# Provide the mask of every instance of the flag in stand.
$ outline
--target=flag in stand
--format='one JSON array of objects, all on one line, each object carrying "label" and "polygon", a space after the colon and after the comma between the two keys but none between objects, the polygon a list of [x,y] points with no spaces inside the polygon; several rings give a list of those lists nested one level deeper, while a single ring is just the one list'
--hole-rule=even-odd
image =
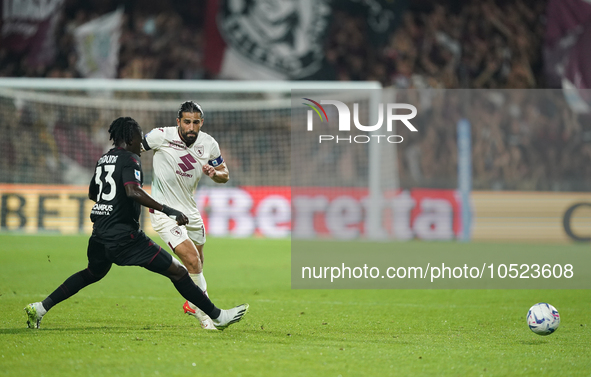
[{"label": "flag in stand", "polygon": [[120,43],[121,29],[123,17],[123,9],[119,8],[118,10],[86,23],[78,27],[74,31],[74,35],[76,43],[76,48],[78,55],[77,68],[81,75],[90,78],[115,78],[117,74],[118,58]]},{"label": "flag in stand", "polygon": [[549,0],[547,8],[547,21],[544,51],[544,59],[547,83],[552,87],[562,86],[565,97],[572,110],[577,113],[589,113],[591,109],[591,96],[588,89],[591,89],[591,52],[589,48],[591,41],[591,0]]},{"label": "flag in stand", "polygon": [[207,40],[205,66],[210,73],[226,79],[270,80],[301,79],[311,76],[322,68],[324,57],[324,38],[329,25],[330,9],[329,0],[303,0],[299,1],[279,0],[271,3],[266,1],[256,0],[247,2],[238,0],[209,0],[207,4],[205,30]]},{"label": "flag in stand", "polygon": [[23,0],[0,0],[1,5],[0,10],[0,46],[12,52],[25,53],[25,65],[32,67],[36,67],[40,65],[49,65],[54,61],[56,54],[56,47],[55,32],[62,14],[64,0],[29,1]]}]

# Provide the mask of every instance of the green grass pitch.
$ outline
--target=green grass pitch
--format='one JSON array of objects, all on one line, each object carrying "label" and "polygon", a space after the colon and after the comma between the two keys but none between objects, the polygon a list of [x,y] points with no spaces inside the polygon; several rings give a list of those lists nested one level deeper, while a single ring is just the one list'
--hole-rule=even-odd
[{"label": "green grass pitch", "polygon": [[[87,236],[28,236],[4,234],[0,238],[0,375],[15,376],[386,376],[436,375],[440,376],[591,375],[590,290],[290,290],[290,242],[286,240],[238,239],[209,239],[206,248],[206,273],[209,294],[218,306],[226,308],[245,302],[250,303],[250,311],[243,321],[222,332],[208,332],[201,330],[196,320],[182,313],[183,300],[167,279],[137,267],[114,267],[107,277],[52,309],[45,317],[39,330],[27,329],[23,308],[27,303],[41,300],[73,273],[85,267]],[[561,324],[556,333],[543,338],[531,332],[524,321],[529,306],[541,301],[551,302],[561,313]],[[424,243],[425,248],[453,247],[448,243]],[[581,245],[556,245],[557,253],[566,248]],[[475,249],[496,246],[473,244]]]}]

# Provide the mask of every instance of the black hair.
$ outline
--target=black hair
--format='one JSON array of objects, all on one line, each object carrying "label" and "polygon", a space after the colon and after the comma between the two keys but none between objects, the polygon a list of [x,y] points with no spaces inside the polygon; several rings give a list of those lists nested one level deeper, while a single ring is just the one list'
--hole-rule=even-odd
[{"label": "black hair", "polygon": [[198,112],[201,114],[201,118],[204,119],[204,113],[201,107],[198,103],[191,101],[186,101],[181,104],[179,109],[177,118],[180,119],[182,118],[182,114],[183,112],[187,112],[191,113]]},{"label": "black hair", "polygon": [[111,123],[108,131],[110,135],[110,140],[113,140],[113,145],[117,146],[122,142],[130,144],[133,138],[135,132],[141,133],[141,129],[139,125],[133,118],[129,117],[119,117]]}]

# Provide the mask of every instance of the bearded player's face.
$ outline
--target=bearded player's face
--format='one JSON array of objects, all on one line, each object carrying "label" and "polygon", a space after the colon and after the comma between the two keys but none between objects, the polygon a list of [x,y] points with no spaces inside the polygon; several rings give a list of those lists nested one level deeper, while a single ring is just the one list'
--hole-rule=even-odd
[{"label": "bearded player's face", "polygon": [[177,118],[177,124],[179,128],[179,133],[182,139],[188,147],[196,141],[199,131],[203,124],[202,114],[198,112],[183,112],[181,119]]}]

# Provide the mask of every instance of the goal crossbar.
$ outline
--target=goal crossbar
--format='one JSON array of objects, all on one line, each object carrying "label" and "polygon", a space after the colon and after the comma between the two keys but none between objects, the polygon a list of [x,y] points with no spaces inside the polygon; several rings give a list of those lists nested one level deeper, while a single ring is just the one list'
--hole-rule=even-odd
[{"label": "goal crossbar", "polygon": [[253,93],[258,92],[288,92],[292,90],[340,90],[363,89],[382,89],[380,82],[350,82],[328,81],[241,81],[219,80],[212,81],[206,80],[145,80],[123,79],[68,79],[46,78],[0,78],[0,88],[47,90],[102,90],[160,92],[206,92],[210,93],[231,92]]}]

